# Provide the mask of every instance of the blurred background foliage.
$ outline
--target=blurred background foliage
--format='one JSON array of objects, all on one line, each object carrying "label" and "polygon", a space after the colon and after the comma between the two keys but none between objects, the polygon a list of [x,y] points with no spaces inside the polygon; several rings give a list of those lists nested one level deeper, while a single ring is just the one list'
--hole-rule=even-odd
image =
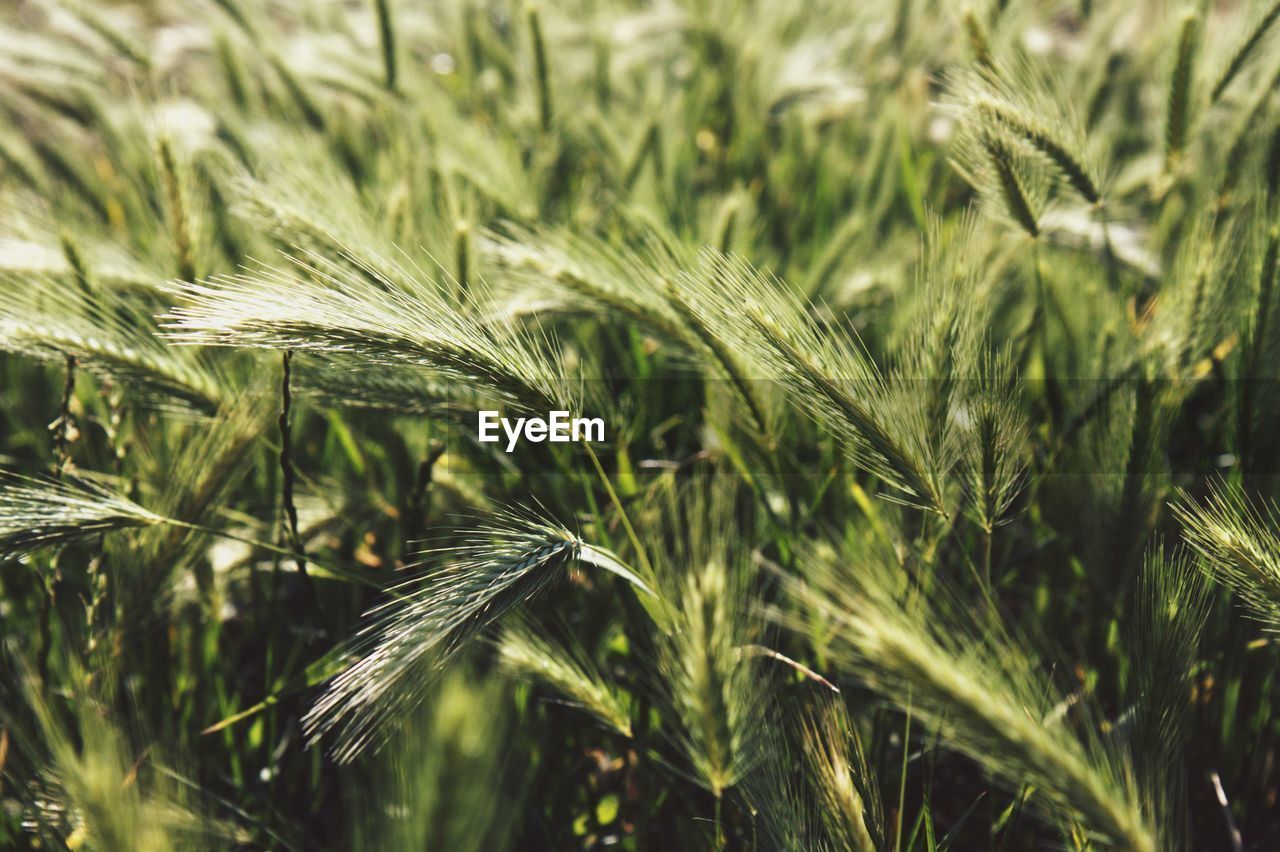
[{"label": "blurred background foliage", "polygon": [[[1278,843],[1280,537],[1275,516],[1280,338],[1280,2],[565,0],[532,6],[501,0],[150,0],[11,0],[0,12],[0,629],[0,843],[16,848],[829,849],[1275,849]],[[524,445],[511,454],[474,439],[477,407],[529,413],[562,406],[607,422],[603,445]]]}]

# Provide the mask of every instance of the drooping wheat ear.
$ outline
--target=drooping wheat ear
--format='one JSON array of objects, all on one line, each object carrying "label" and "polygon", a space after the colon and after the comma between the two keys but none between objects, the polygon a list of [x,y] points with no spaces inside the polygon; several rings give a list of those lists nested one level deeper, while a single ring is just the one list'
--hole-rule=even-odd
[{"label": "drooping wheat ear", "polygon": [[576,559],[582,542],[567,530],[512,518],[503,527],[480,531],[476,537],[450,552],[456,561],[428,576],[395,586],[397,597],[370,610],[350,646],[353,664],[333,679],[303,721],[313,744],[330,731],[337,737],[332,753],[344,763],[386,736],[385,726],[415,709],[435,674],[462,651],[471,640],[528,600],[538,597],[563,577],[564,569]]},{"label": "drooping wheat ear", "polygon": [[122,32],[97,13],[78,2],[68,4],[72,14],[85,24],[117,53],[145,71],[151,64],[150,58],[140,46],[146,43],[135,36]]},{"label": "drooping wheat ear", "polygon": [[178,404],[206,412],[214,411],[227,394],[216,373],[199,358],[187,356],[164,345],[151,331],[151,321],[106,288],[87,292],[80,288],[70,289],[51,280],[39,287],[0,287],[0,350],[18,353],[43,360],[63,362],[70,355],[88,370],[114,378],[143,392],[154,402]]},{"label": "drooping wheat ear", "polygon": [[328,125],[328,119],[307,90],[306,84],[302,81],[279,55],[274,53],[269,55],[268,60],[277,77],[306,122],[314,131],[324,132]]},{"label": "drooping wheat ear", "polygon": [[1199,37],[1200,18],[1194,11],[1188,11],[1184,16],[1181,25],[1176,56],[1168,96],[1165,142],[1167,171],[1178,161],[1185,149],[1191,121],[1192,101],[1192,90]]},{"label": "drooping wheat ear", "polygon": [[91,300],[93,296],[93,287],[90,280],[87,268],[82,255],[71,235],[63,233],[59,240],[63,254],[72,273],[73,280],[77,287],[86,298]]},{"label": "drooping wheat ear", "polygon": [[394,597],[366,613],[365,622],[349,645],[352,664],[334,678],[303,720],[312,744],[331,731],[337,736],[333,754],[344,763],[386,736],[386,727],[417,707],[432,679],[476,637],[528,601],[540,596],[564,577],[565,569],[576,561],[614,573],[646,591],[648,587],[610,552],[588,544],[565,528],[526,514],[505,513],[497,516],[493,525],[479,528],[457,546],[425,554],[446,556],[450,561],[432,573],[393,587]]},{"label": "drooping wheat ear", "polygon": [[87,480],[66,480],[59,482],[0,474],[0,557],[11,557],[37,548],[54,546],[116,530],[150,526],[162,523],[166,520],[123,497]]},{"label": "drooping wheat ear", "polygon": [[657,237],[648,237],[638,249],[616,248],[599,240],[546,230],[530,230],[508,225],[505,235],[490,231],[483,234],[478,247],[496,268],[500,296],[509,300],[511,314],[533,296],[542,297],[535,302],[541,313],[560,305],[564,311],[582,311],[631,319],[669,343],[680,343],[688,336],[679,317],[664,297],[665,284],[679,272],[675,262],[657,243]]},{"label": "drooping wheat ear", "polygon": [[1173,506],[1174,514],[1182,524],[1184,540],[1202,557],[1202,564],[1213,579],[1230,587],[1253,612],[1255,616],[1273,627],[1280,627],[1280,532],[1280,516],[1273,505],[1255,503],[1238,487],[1218,484],[1211,487],[1207,500],[1199,504],[1183,491]]},{"label": "drooping wheat ear", "polygon": [[776,383],[794,406],[835,431],[855,463],[881,477],[899,492],[893,496],[938,513],[947,513],[941,478],[944,464],[938,459],[923,412],[892,393],[886,378],[857,338],[847,332],[819,327],[800,300],[786,292],[786,285],[762,274],[740,258],[705,249],[694,268],[681,273],[677,285],[692,306],[715,320],[728,348],[742,364],[744,379],[764,378]]},{"label": "drooping wheat ear", "polygon": [[1243,69],[1248,61],[1257,51],[1280,16],[1280,0],[1277,0],[1261,17],[1231,56],[1211,93],[1210,104],[1217,103],[1221,96]]},{"label": "drooping wheat ear", "polygon": [[240,57],[235,46],[226,33],[222,32],[217,36],[215,44],[216,52],[228,92],[235,105],[243,110],[248,104],[248,90],[244,71]]},{"label": "drooping wheat ear", "polygon": [[527,22],[532,46],[540,128],[547,133],[551,128],[553,118],[551,90],[546,46],[542,29],[540,13],[536,5],[530,4],[526,9]]},{"label": "drooping wheat ear", "polygon": [[1237,128],[1223,158],[1223,174],[1219,186],[1218,209],[1220,213],[1225,210],[1238,183],[1248,158],[1248,152],[1255,143],[1256,137],[1254,132],[1259,120],[1268,115],[1272,91],[1280,87],[1280,68],[1254,98],[1252,104],[1245,112],[1243,120],[1239,121]]},{"label": "drooping wheat ear", "polygon": [[1042,155],[1057,169],[1072,188],[1089,204],[1101,203],[1102,197],[1099,185],[1082,157],[1074,153],[1069,145],[1060,139],[1050,130],[1012,105],[996,99],[987,98],[979,101],[977,105],[980,111],[993,119]]},{"label": "drooping wheat ear", "polygon": [[390,7],[391,0],[374,0],[374,4],[378,27],[380,46],[382,54],[384,75],[384,84],[388,91],[395,92],[397,88],[397,61],[396,52],[395,29]]},{"label": "drooping wheat ear", "polygon": [[[481,385],[515,404],[535,410],[570,408],[570,386],[546,351],[548,343],[508,324],[483,322],[457,310],[444,292],[420,280],[409,294],[377,270],[362,266],[363,276],[325,256],[308,253],[288,259],[301,278],[284,269],[261,267],[252,274],[216,278],[207,283],[186,285],[179,293],[188,301],[165,316],[171,337],[181,342],[305,351],[372,364],[433,367],[440,376]],[[414,279],[402,270],[397,278]]]},{"label": "drooping wheat ear", "polygon": [[1011,785],[1032,784],[1051,806],[1048,812],[1078,825],[1086,835],[1127,850],[1155,852],[1157,846],[1150,815],[1142,813],[1140,793],[1133,787],[1127,756],[1083,730],[1075,734],[1064,725],[1041,721],[1055,700],[1020,641],[990,627],[969,602],[958,599],[947,604],[944,591],[934,593],[935,606],[926,609],[916,600],[904,599],[903,579],[895,561],[885,566],[863,552],[838,553],[819,546],[804,556],[809,583],[790,575],[781,579],[786,590],[813,615],[782,616],[783,622],[796,629],[811,630],[810,616],[822,619],[832,639],[830,658],[865,679],[878,693],[938,733],[945,742],[963,752]]},{"label": "drooping wheat ear", "polygon": [[794,375],[819,395],[809,406],[817,416],[823,416],[825,405],[830,405],[840,417],[884,462],[891,478],[899,479],[908,492],[922,499],[927,507],[946,514],[945,503],[932,471],[901,442],[889,425],[876,415],[871,401],[880,395],[882,385],[873,385],[870,394],[862,397],[857,388],[845,387],[826,373],[810,354],[794,344],[779,327],[773,324],[763,314],[750,317],[758,332],[778,354]]},{"label": "drooping wheat ear", "polygon": [[1243,365],[1240,409],[1237,418],[1238,448],[1242,472],[1252,473],[1264,468],[1258,461],[1270,457],[1270,447],[1256,447],[1254,434],[1257,408],[1260,401],[1258,385],[1274,377],[1274,364],[1268,364],[1267,354],[1275,351],[1274,323],[1276,282],[1280,275],[1280,222],[1266,230],[1258,273],[1258,283],[1254,292],[1243,349]]},{"label": "drooping wheat ear", "polygon": [[988,157],[989,166],[997,181],[1000,195],[1003,200],[1006,211],[1015,222],[1033,239],[1038,238],[1040,233],[1038,217],[1023,181],[1018,173],[1012,150],[1005,142],[994,135],[984,133],[981,137],[981,144]]},{"label": "drooping wheat ear", "polygon": [[520,621],[504,631],[499,648],[499,658],[503,666],[517,675],[542,681],[560,693],[568,703],[594,716],[604,725],[625,737],[632,737],[630,714],[625,699],[577,645],[561,643],[543,635],[529,623]]},{"label": "drooping wheat ear", "polygon": [[416,416],[431,416],[474,426],[475,412],[482,404],[479,395],[428,370],[407,370],[376,366],[356,369],[335,359],[320,359],[313,356],[295,365],[294,384],[298,393],[315,399],[324,404]]},{"label": "drooping wheat ear", "polygon": [[729,348],[702,314],[695,309],[686,296],[678,291],[674,283],[669,282],[667,292],[668,300],[684,320],[693,335],[711,352],[715,363],[727,378],[740,399],[746,406],[752,418],[754,426],[763,437],[771,434],[770,422],[766,416],[763,404],[758,400],[756,391],[747,379]]}]

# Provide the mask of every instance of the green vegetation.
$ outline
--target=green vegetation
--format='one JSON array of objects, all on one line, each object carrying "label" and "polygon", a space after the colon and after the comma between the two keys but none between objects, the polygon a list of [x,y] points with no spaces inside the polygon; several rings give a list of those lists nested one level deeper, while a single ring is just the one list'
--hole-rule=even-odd
[{"label": "green vegetation", "polygon": [[[16,0],[0,12],[0,847],[89,849],[312,849],[1181,850],[1280,849],[1280,258],[1280,3],[874,0],[560,0],[304,0]],[[477,412],[602,418],[604,442],[504,444],[477,441]]]}]

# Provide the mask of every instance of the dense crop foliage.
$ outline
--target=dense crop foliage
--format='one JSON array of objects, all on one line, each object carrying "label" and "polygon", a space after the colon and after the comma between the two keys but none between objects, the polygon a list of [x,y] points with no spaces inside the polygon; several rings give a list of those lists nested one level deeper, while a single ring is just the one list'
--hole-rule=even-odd
[{"label": "dense crop foliage", "polygon": [[[985,850],[1280,849],[1280,441],[1280,2],[829,0],[563,0],[534,7],[504,0],[9,0],[0,16],[0,846],[54,848]],[[479,410],[521,418],[561,410],[605,422],[604,441],[507,445],[477,440]]]}]

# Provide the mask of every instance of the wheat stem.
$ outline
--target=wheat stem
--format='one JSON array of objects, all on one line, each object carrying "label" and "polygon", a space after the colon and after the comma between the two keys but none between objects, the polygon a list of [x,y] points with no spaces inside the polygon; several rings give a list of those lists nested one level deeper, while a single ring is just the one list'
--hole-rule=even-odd
[{"label": "wheat stem", "polygon": [[278,423],[281,440],[279,462],[282,478],[282,488],[281,497],[286,519],[286,531],[290,542],[298,572],[313,606],[323,622],[325,620],[314,580],[307,571],[305,552],[299,530],[298,513],[294,499],[295,471],[291,454],[291,424],[290,417],[292,405],[291,376],[292,351],[286,350],[282,353],[281,406]]}]

